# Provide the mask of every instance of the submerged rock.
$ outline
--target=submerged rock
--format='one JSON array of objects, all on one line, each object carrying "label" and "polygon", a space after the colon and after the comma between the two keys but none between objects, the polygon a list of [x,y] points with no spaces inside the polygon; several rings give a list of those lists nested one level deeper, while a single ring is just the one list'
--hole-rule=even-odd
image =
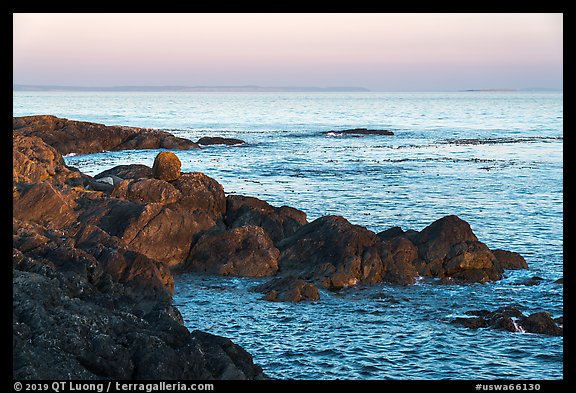
[{"label": "submerged rock", "polygon": [[341,130],[334,131],[334,130],[330,131],[322,132],[323,134],[340,136],[341,135],[394,135],[394,132],[387,130],[381,130],[362,128],[357,128],[353,129]]},{"label": "submerged rock", "polygon": [[205,145],[203,146],[212,145],[238,145],[245,144],[246,142],[240,139],[233,138],[213,137],[201,137],[196,143],[199,145]]}]

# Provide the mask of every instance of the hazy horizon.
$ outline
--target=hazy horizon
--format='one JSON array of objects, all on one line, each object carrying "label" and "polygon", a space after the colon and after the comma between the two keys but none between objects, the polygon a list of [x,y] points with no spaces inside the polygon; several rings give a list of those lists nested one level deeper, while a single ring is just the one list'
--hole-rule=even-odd
[{"label": "hazy horizon", "polygon": [[192,87],[243,86],[328,89],[340,87],[364,88],[373,91],[428,91],[504,89],[519,90],[532,88],[563,90],[563,14],[555,14],[302,14],[107,14],[87,13],[83,14],[13,14],[13,85],[86,87],[101,88],[136,86]]},{"label": "hazy horizon", "polygon": [[563,87],[557,88],[553,88],[541,86],[531,86],[516,88],[501,88],[497,87],[477,89],[473,88],[465,89],[441,89],[423,90],[419,89],[403,90],[373,90],[360,86],[270,86],[248,85],[212,85],[208,86],[158,85],[90,86],[66,85],[31,85],[13,84],[13,91],[41,91],[88,92],[191,92],[357,92],[361,93],[412,92],[440,92],[491,91],[563,91]]}]

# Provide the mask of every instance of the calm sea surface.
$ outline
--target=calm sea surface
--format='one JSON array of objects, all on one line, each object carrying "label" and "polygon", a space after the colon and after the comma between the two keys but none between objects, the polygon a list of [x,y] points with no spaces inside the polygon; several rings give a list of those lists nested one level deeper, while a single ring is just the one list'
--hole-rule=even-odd
[{"label": "calm sea surface", "polygon": [[[323,291],[319,302],[300,304],[269,303],[248,289],[261,279],[182,275],[176,277],[175,300],[189,328],[226,336],[247,349],[270,377],[288,379],[563,379],[563,338],[489,330],[470,330],[448,323],[469,310],[515,305],[525,313],[548,311],[555,317],[563,315],[562,286],[552,282],[563,275],[563,93],[495,92],[405,93],[174,93],[14,92],[13,115],[50,114],[76,120],[162,129],[195,141],[202,136],[237,137],[248,144],[234,147],[213,146],[198,150],[177,152],[184,171],[201,171],[218,180],[228,193],[260,197],[274,205],[290,205],[306,212],[310,221],[326,214],[337,214],[377,232],[393,226],[419,230],[444,215],[454,214],[469,222],[478,238],[492,248],[502,248],[522,253],[531,269],[507,272],[503,280],[492,283],[464,285],[441,285],[423,281],[407,288],[385,284],[349,289],[336,293]],[[158,150],[110,152],[65,157],[67,163],[93,175],[120,164],[139,163],[151,166]],[[395,136],[328,136],[320,132],[360,127],[393,130]],[[545,279],[538,285],[523,285],[522,281],[535,275]]]}]

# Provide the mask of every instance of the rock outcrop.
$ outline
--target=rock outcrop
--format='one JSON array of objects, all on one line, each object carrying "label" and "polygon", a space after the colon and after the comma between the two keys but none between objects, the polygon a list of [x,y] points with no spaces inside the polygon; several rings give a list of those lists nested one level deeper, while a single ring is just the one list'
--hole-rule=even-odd
[{"label": "rock outcrop", "polygon": [[172,307],[174,284],[170,263],[185,260],[195,236],[222,223],[226,206],[223,189],[217,182],[200,173],[184,174],[172,182],[152,178],[149,168],[123,168],[107,173],[112,182],[106,191],[95,191],[91,186],[97,180],[66,167],[60,153],[39,138],[14,133],[13,208],[13,378],[20,379],[259,379],[266,377],[247,352],[227,339],[202,332],[186,330],[177,308]]},{"label": "rock outcrop", "polygon": [[211,273],[225,275],[257,277],[274,275],[278,269],[279,250],[275,246],[270,238],[262,228],[254,226],[243,226],[224,231],[217,231],[204,234],[193,247],[183,268],[188,271]]},{"label": "rock outcrop", "polygon": [[[435,277],[464,282],[485,282],[500,279],[503,271],[503,267],[486,245],[478,240],[468,223],[456,216],[450,215],[437,220],[419,232],[411,230],[405,232],[397,227],[377,234],[386,245],[403,238],[403,246],[405,258],[409,259],[416,270],[418,275]],[[415,273],[406,265],[403,269],[411,275]],[[417,251],[417,258],[414,254],[414,247]]]},{"label": "rock outcrop", "polygon": [[80,154],[95,153],[103,151],[138,149],[156,149],[160,148],[182,150],[198,148],[198,145],[189,140],[177,137],[167,132],[153,129],[119,126],[108,126],[97,123],[70,120],[49,115],[39,115],[35,116],[13,117],[13,133],[24,136],[36,136],[40,138],[47,144],[55,148],[60,154],[65,155],[72,153]]},{"label": "rock outcrop", "polygon": [[238,195],[228,195],[226,198],[226,213],[225,222],[229,227],[234,228],[249,225],[262,227],[275,243],[293,235],[301,227],[307,223],[306,215],[304,212],[288,206],[275,207],[262,200],[257,198]]},{"label": "rock outcrop", "polygon": [[[13,272],[13,379],[63,380],[68,379],[114,379],[125,380],[138,379],[176,380],[193,379],[261,379],[265,376],[246,351],[225,338],[198,331],[189,332],[183,325],[178,311],[168,303],[151,297],[135,302],[128,288],[113,280],[100,278],[61,268],[53,268],[44,261],[20,257]],[[137,309],[143,301],[148,306],[146,311]]]},{"label": "rock outcrop", "polygon": [[515,307],[502,307],[492,312],[485,310],[478,310],[466,312],[471,317],[459,317],[454,319],[452,323],[474,329],[481,328],[491,328],[513,332],[523,332],[541,334],[555,336],[563,336],[563,321],[562,317],[553,319],[549,313],[545,312],[532,313],[528,317]]},{"label": "rock outcrop", "polygon": [[375,283],[381,280],[383,267],[377,248],[378,238],[374,233],[363,227],[349,223],[345,218],[338,216],[326,216],[317,219],[299,229],[294,235],[279,242],[278,247],[282,251],[278,270],[284,275],[292,275],[308,280],[313,280],[319,283],[322,287],[330,289],[338,289],[356,285],[360,283]]}]

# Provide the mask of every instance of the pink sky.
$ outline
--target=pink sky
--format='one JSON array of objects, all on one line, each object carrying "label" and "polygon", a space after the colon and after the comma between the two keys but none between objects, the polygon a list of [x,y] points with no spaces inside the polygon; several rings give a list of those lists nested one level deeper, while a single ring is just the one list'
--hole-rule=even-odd
[{"label": "pink sky", "polygon": [[13,82],[20,84],[103,86],[130,85],[189,85],[334,86],[361,86],[374,90],[434,90],[484,88],[563,87],[563,14],[358,14],[354,13],[334,14],[14,14],[13,47]]}]

